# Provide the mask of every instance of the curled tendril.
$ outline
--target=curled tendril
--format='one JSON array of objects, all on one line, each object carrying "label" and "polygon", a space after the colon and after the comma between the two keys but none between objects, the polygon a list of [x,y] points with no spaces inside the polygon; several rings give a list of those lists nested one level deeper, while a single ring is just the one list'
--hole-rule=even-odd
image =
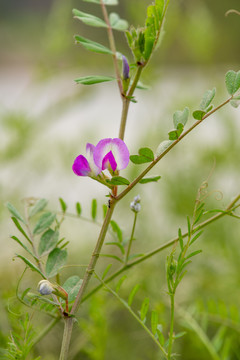
[{"label": "curled tendril", "polygon": [[225,16],[227,16],[232,13],[234,13],[240,16],[240,11],[238,11],[234,9],[232,9],[228,10],[225,14]]}]

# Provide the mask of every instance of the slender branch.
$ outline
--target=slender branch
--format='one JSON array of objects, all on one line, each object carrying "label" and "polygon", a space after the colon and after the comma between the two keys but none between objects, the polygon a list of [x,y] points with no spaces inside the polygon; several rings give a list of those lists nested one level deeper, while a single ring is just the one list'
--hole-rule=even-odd
[{"label": "slender branch", "polygon": [[119,200],[125,196],[133,187],[137,185],[140,180],[161,160],[170,150],[174,147],[187,135],[196,127],[201,123],[208,117],[224,106],[232,100],[233,96],[229,98],[221,104],[206,114],[202,119],[197,121],[188,129],[180,135],[178,139],[177,139],[164,151],[158,156],[157,156],[155,160],[151,162],[149,166],[131,183],[129,184],[127,188],[120,193],[116,198],[116,200]]},{"label": "slender branch", "polygon": [[[121,268],[108,277],[105,281],[105,283],[108,283],[113,280],[121,274],[131,268],[159,253],[167,248],[171,246],[175,243],[179,241],[179,237],[177,237],[172,239],[141,257],[125,265]],[[213,222],[227,215],[231,215],[232,208],[233,208],[236,203],[240,200],[240,194],[239,194],[232,200],[226,208],[225,212],[221,212],[204,221],[198,225],[193,228],[194,231],[198,231]],[[102,285],[100,284],[89,292],[84,298],[83,296],[82,303],[86,300],[99,290],[101,289]],[[184,238],[188,236],[188,232],[182,234],[182,238]]]},{"label": "slender branch", "polygon": [[118,65],[116,48],[112,28],[109,19],[105,4],[104,4],[103,0],[100,0],[102,10],[105,22],[106,22],[107,26],[108,37],[111,50],[113,54],[113,61],[119,89],[121,96],[122,96],[123,91],[121,77]]},{"label": "slender branch", "polygon": [[131,248],[133,239],[134,237],[135,228],[136,224],[137,218],[138,213],[136,212],[134,212],[134,219],[131,235],[128,245],[128,247],[125,259],[125,263],[127,264]]},{"label": "slender branch", "polygon": [[173,293],[174,294],[170,294],[171,304],[171,313],[170,328],[169,337],[168,354],[168,360],[171,360],[172,347],[173,341],[174,322],[174,304],[175,294]]}]

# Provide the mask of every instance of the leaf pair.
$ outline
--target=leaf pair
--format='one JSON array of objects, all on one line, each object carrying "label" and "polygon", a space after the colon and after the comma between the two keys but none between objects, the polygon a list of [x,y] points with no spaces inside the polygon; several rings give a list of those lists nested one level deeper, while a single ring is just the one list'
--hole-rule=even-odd
[{"label": "leaf pair", "polygon": [[176,111],[173,115],[173,123],[175,128],[168,133],[169,137],[169,140],[177,140],[183,131],[186,124],[188,120],[189,114],[189,110],[187,107],[182,111]]}]

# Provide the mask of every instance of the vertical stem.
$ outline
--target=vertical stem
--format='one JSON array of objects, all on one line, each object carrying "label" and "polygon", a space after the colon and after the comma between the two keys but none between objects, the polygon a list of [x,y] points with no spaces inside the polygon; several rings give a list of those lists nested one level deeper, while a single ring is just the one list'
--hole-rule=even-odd
[{"label": "vertical stem", "polygon": [[168,360],[172,359],[171,358],[172,348],[173,338],[174,322],[174,295],[175,295],[174,293],[170,295],[171,301],[171,312],[170,327],[169,338],[168,355]]},{"label": "vertical stem", "polygon": [[134,237],[135,227],[136,226],[137,214],[139,213],[135,212],[134,215],[134,219],[131,235],[129,242],[127,251],[125,261],[125,265],[128,261],[128,260],[132,244],[132,242]]},{"label": "vertical stem", "polygon": [[67,360],[68,358],[69,347],[72,333],[73,324],[74,318],[69,317],[65,317],[67,318],[64,318],[64,331],[63,335],[62,346],[60,355],[59,360]]}]

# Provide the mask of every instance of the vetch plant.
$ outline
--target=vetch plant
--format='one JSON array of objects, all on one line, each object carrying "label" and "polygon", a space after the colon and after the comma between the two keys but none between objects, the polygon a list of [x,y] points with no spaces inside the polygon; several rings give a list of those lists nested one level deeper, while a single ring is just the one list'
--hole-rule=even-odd
[{"label": "vetch plant", "polygon": [[[59,235],[62,223],[68,215],[67,204],[60,198],[61,213],[47,210],[47,199],[24,199],[24,217],[11,203],[7,204],[13,221],[21,236],[11,236],[25,252],[25,256],[17,253],[16,257],[22,260],[26,268],[33,270],[40,279],[38,286],[33,284],[21,293],[19,289],[25,270],[19,281],[17,288],[17,296],[20,302],[33,309],[42,311],[51,317],[52,321],[28,348],[28,352],[40,340],[61,320],[64,327],[59,360],[70,359],[69,351],[74,323],[82,316],[79,309],[83,303],[103,288],[114,296],[140,325],[159,349],[162,359],[175,359],[174,342],[186,333],[181,332],[176,334],[174,328],[176,305],[175,298],[179,287],[193,258],[200,253],[201,249],[190,251],[191,246],[197,242],[205,227],[223,217],[229,216],[239,219],[237,211],[240,205],[240,195],[235,196],[224,209],[207,210],[204,200],[210,195],[206,192],[206,182],[199,188],[192,217],[187,217],[187,232],[182,231],[179,227],[178,235],[173,239],[146,253],[132,253],[138,215],[141,210],[141,200],[140,195],[134,197],[128,209],[133,219],[132,228],[129,238],[125,239],[121,228],[113,218],[116,205],[139,184],[156,183],[162,176],[147,176],[151,169],[197,127],[228,103],[237,108],[240,97],[240,71],[228,71],[225,78],[226,86],[229,97],[217,106],[212,104],[216,92],[215,88],[205,92],[198,108],[192,111],[192,119],[190,119],[190,110],[187,106],[182,110],[177,110],[173,115],[173,128],[169,130],[167,139],[163,140],[155,151],[147,147],[141,147],[135,154],[129,155],[128,145],[124,140],[129,108],[130,104],[135,102],[135,88],[144,88],[140,81],[141,74],[150,61],[153,53],[158,48],[169,3],[169,0],[157,0],[148,6],[144,27],[135,28],[131,26],[115,12],[108,14],[107,5],[117,6],[117,0],[83,0],[101,7],[103,18],[74,9],[73,13],[75,18],[85,24],[95,27],[106,28],[109,42],[109,48],[89,39],[75,35],[76,43],[93,52],[112,56],[115,76],[97,75],[80,77],[74,81],[79,84],[88,85],[111,81],[116,81],[118,87],[122,108],[118,137],[101,139],[96,146],[87,142],[85,155],[77,155],[71,168],[78,177],[89,177],[101,183],[106,189],[107,202],[103,199],[104,219],[93,251],[88,263],[84,268],[84,275],[82,279],[74,273],[62,284],[60,274],[67,262],[67,247],[71,244]],[[135,284],[126,301],[119,293],[126,277],[125,273],[169,247],[171,251],[166,260],[166,287],[170,302],[170,323],[163,325],[160,321],[157,309],[152,309],[149,315],[151,305],[149,296],[144,298],[138,313],[132,306],[140,284]],[[124,32],[132,55],[132,63],[128,61],[126,55],[118,52],[115,45],[114,30]],[[144,165],[144,169],[132,180],[119,175],[126,167]],[[114,240],[105,244],[119,250],[104,255],[101,251],[108,231]],[[112,271],[112,263],[108,264],[102,274],[97,273],[96,264],[102,261],[102,257],[109,257],[115,266]],[[217,349],[213,348],[206,340],[204,344],[211,358],[220,359]],[[97,201],[92,199],[92,222],[96,223]],[[21,346],[19,342],[18,349],[12,345],[10,354],[16,358]],[[98,285],[88,290],[92,275],[98,280]],[[81,204],[76,202],[76,217],[81,219]],[[119,278],[117,285],[112,284],[115,278]]]}]

